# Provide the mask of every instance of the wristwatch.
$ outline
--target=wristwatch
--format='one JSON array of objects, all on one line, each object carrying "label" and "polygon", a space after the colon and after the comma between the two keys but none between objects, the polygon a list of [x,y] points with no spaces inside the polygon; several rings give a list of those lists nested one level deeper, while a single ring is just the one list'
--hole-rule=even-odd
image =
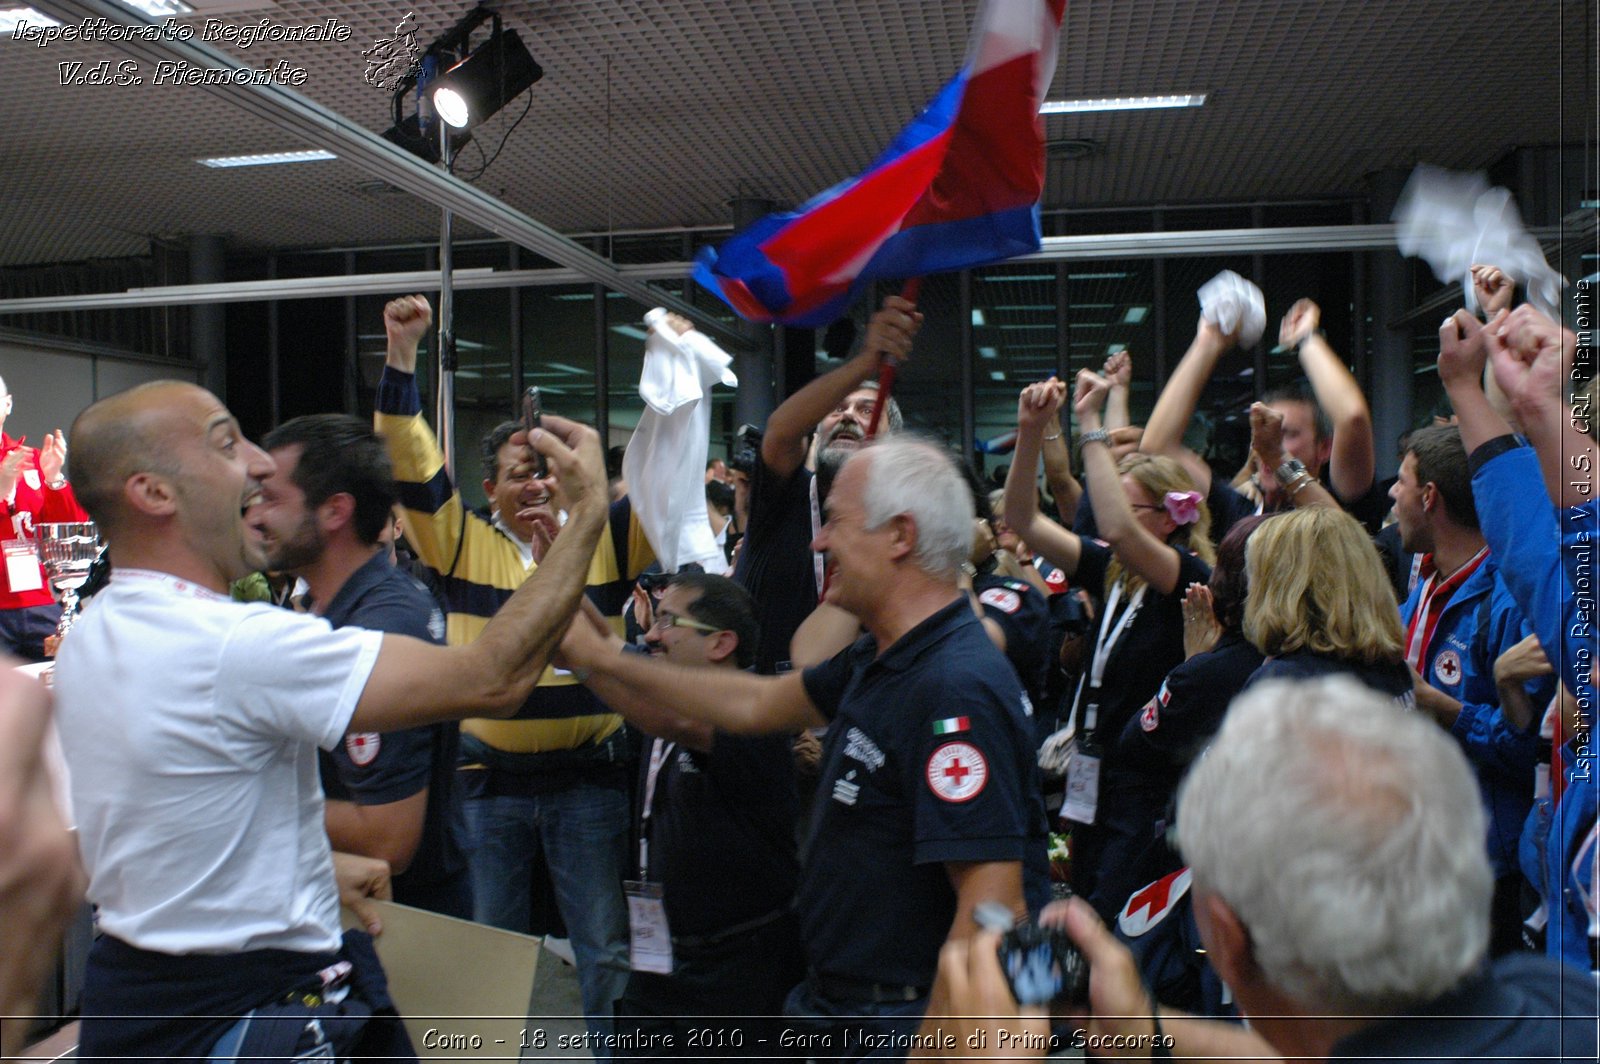
[{"label": "wristwatch", "polygon": [[1290,456],[1275,468],[1275,476],[1279,484],[1286,487],[1297,478],[1301,476],[1310,476],[1306,467],[1299,459]]},{"label": "wristwatch", "polygon": [[1110,434],[1108,430],[1101,428],[1082,432],[1079,438],[1079,444],[1080,454],[1085,445],[1098,442],[1109,446]]}]

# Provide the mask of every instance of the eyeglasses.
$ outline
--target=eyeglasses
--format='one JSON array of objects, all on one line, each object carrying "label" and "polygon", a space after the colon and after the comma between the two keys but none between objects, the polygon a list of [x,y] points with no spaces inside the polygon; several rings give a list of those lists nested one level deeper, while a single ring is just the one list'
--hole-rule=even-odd
[{"label": "eyeglasses", "polygon": [[655,620],[651,627],[652,631],[660,632],[672,627],[685,628],[705,633],[714,633],[724,630],[716,626],[708,624],[664,610],[658,612]]}]

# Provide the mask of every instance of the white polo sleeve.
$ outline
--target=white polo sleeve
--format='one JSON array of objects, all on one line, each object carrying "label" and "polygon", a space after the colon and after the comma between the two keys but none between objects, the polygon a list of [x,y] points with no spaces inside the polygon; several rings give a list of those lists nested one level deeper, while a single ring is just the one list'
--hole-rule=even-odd
[{"label": "white polo sleeve", "polygon": [[331,749],[341,741],[376,660],[384,633],[354,627],[332,628],[324,619],[268,606],[248,610],[228,633],[222,648],[218,686],[219,705],[244,714],[239,725],[262,736],[286,738]]}]

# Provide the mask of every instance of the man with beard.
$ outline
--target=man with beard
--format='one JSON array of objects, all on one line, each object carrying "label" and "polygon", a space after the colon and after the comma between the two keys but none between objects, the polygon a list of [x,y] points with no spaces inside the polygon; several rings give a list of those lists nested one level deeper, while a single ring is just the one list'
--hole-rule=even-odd
[{"label": "man with beard", "polygon": [[[826,580],[823,558],[809,547],[821,528],[825,501],[835,473],[864,440],[877,397],[876,376],[881,355],[905,360],[924,317],[910,301],[891,295],[872,318],[859,353],[837,369],[814,380],[784,401],[769,418],[752,479],[747,526],[733,578],[758,602],[760,633],[755,669],[763,675],[790,671],[790,639],[820,601]],[[903,421],[897,404],[889,400],[883,422],[889,432],[899,430]],[[806,467],[807,441],[815,433],[816,474]]]},{"label": "man with beard", "polygon": [[[398,496],[383,444],[367,425],[348,415],[325,414],[296,418],[269,433],[262,442],[276,464],[276,471],[262,481],[262,503],[252,511],[251,522],[265,542],[269,569],[305,579],[311,609],[337,629],[347,625],[405,635],[443,645],[445,617],[425,588],[396,567],[381,539]],[[387,860],[392,870],[394,899],[402,903],[465,919],[472,917],[471,893],[463,850],[465,827],[455,772],[460,728],[453,720],[390,733],[354,732],[320,758],[328,833],[335,850]]]}]

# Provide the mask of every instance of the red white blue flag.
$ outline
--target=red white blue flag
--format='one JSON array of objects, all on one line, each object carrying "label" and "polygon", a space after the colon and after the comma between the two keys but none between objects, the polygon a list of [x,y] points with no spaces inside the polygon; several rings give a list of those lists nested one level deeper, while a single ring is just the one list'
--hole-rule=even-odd
[{"label": "red white blue flag", "polygon": [[815,327],[839,318],[864,287],[875,280],[918,277],[935,272],[964,269],[1036,251],[1041,239],[1038,209],[1044,173],[1043,130],[1038,111],[1053,76],[1060,25],[1066,0],[983,0],[964,67],[866,172],[818,195],[794,211],[772,214],[726,241],[720,249],[700,252],[694,278],[749,321]]}]

